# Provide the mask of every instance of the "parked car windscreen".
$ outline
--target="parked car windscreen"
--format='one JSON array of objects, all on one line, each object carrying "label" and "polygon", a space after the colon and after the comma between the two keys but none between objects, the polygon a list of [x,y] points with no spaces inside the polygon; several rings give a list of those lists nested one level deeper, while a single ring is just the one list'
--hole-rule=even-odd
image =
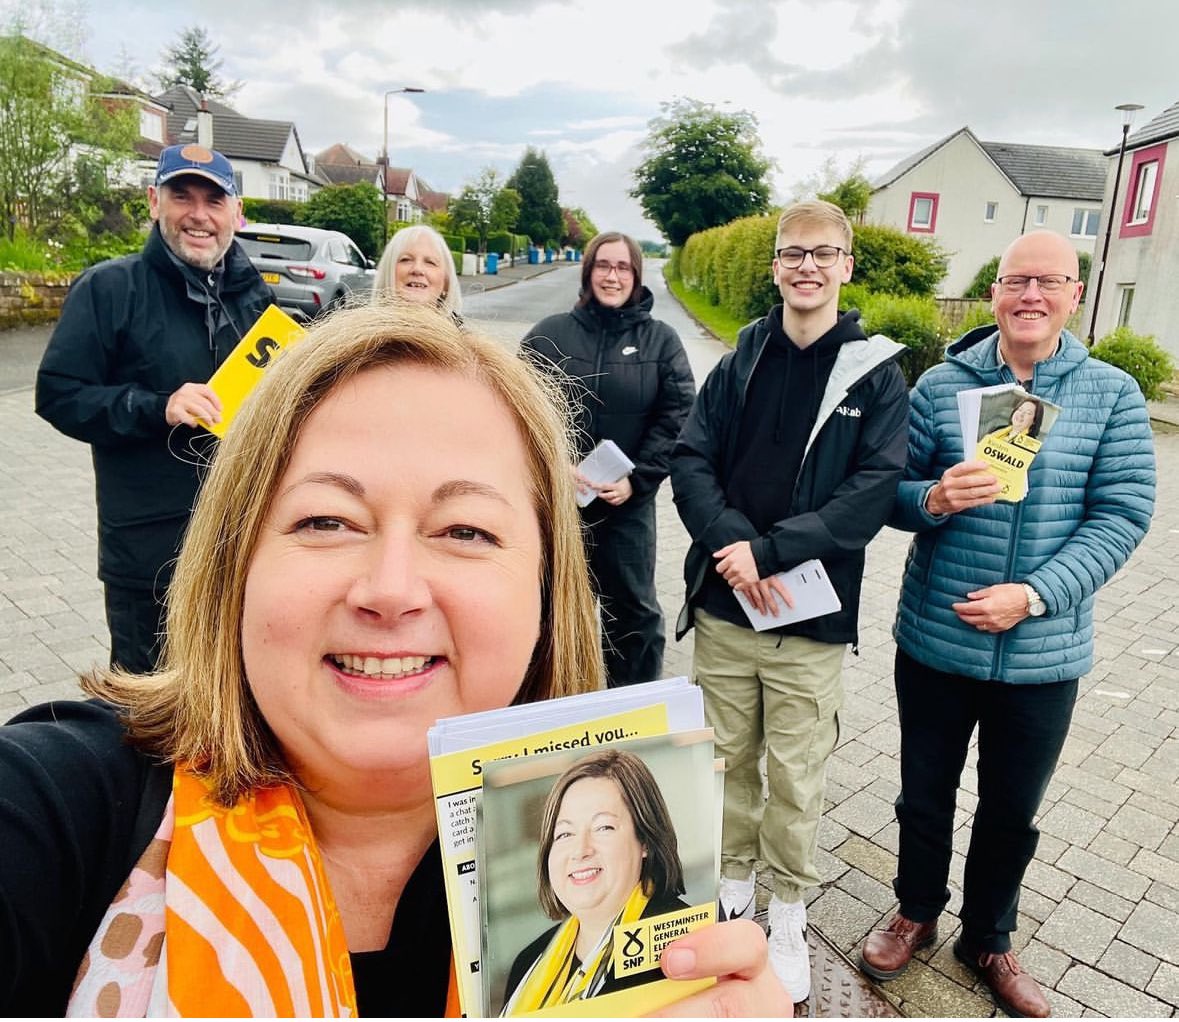
[{"label": "parked car windscreen", "polygon": [[305,260],[310,258],[313,248],[312,243],[301,239],[264,234],[250,234],[238,233],[237,238],[248,257],[269,258],[283,260]]}]

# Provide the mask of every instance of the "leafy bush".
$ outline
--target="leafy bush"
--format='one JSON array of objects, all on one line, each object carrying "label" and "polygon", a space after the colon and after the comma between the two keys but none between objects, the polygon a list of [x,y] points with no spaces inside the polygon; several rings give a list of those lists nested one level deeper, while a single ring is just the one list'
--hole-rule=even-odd
[{"label": "leafy bush", "polygon": [[897,295],[931,296],[946,273],[948,262],[947,254],[933,241],[912,236],[888,226],[867,224],[854,226],[853,246],[855,257],[854,279],[869,290]]},{"label": "leafy bush", "polygon": [[301,204],[296,213],[296,221],[300,224],[343,232],[351,238],[366,256],[372,258],[379,256],[385,222],[385,208],[382,194],[371,182],[362,182],[354,185],[332,185],[318,191],[305,203]]},{"label": "leafy bush", "polygon": [[29,237],[22,229],[16,229],[14,238],[10,240],[0,231],[0,271],[35,272],[51,272],[61,269],[62,265],[54,249],[41,242]]},{"label": "leafy bush", "polygon": [[957,322],[952,329],[944,329],[942,333],[960,335],[980,326],[995,324],[995,318],[988,302],[979,301],[968,308],[964,315]]},{"label": "leafy bush", "polygon": [[1158,400],[1163,396],[1162,385],[1171,380],[1175,372],[1174,360],[1169,353],[1158,345],[1153,335],[1138,335],[1124,325],[1102,338],[1090,350],[1091,356],[1121,368],[1135,379],[1147,400]]},{"label": "leafy bush", "polygon": [[974,299],[989,298],[991,293],[991,285],[996,279],[1000,257],[996,256],[981,266],[962,297]]},{"label": "leafy bush", "polygon": [[910,386],[927,369],[941,362],[944,357],[945,343],[942,337],[940,315],[935,301],[929,297],[875,293],[866,295],[860,308],[863,326],[867,334],[881,333],[906,346],[908,351],[900,362]]},{"label": "leafy bush", "polygon": [[495,253],[502,256],[509,254],[512,250],[513,240],[510,232],[500,232],[488,236],[487,243],[487,249],[488,253]]},{"label": "leafy bush", "polygon": [[302,203],[291,200],[266,199],[246,197],[243,200],[243,214],[248,221],[259,223],[288,224],[295,224],[299,222],[296,218],[299,209]]}]

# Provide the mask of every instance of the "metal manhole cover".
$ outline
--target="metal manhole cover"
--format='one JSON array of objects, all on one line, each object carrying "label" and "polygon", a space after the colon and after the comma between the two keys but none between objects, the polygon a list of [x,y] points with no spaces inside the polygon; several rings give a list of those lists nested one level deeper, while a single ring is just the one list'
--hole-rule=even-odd
[{"label": "metal manhole cover", "polygon": [[795,1005],[795,1017],[860,1018],[904,1017],[902,1012],[879,992],[870,981],[843,953],[822,935],[814,924],[810,923],[807,930],[808,942],[811,958],[812,990],[808,1000]]}]

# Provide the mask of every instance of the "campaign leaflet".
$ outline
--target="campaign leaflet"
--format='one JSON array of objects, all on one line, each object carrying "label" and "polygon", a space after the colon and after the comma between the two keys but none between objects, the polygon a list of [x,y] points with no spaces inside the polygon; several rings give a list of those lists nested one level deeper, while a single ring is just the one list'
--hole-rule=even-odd
[{"label": "campaign leaflet", "polygon": [[690,989],[663,976],[659,964],[663,951],[672,941],[716,920],[720,818],[702,792],[720,795],[711,728],[486,763],[478,818],[478,869],[482,923],[481,971],[487,1015],[509,1017],[638,1017],[686,996]]},{"label": "campaign leaflet", "polygon": [[440,720],[427,735],[460,1005],[464,1016],[486,1016],[481,975],[481,923],[477,861],[477,809],[482,791],[484,768],[491,761],[563,750],[585,750],[617,741],[697,729],[705,726],[701,691],[682,677],[668,680],[604,690]]},{"label": "campaign leaflet", "polygon": [[985,388],[972,388],[958,393],[958,401],[965,453],[973,452],[973,458],[986,462],[1003,487],[996,499],[1003,502],[1020,502],[1028,492],[1029,468],[1061,411],[1060,407],[1041,397],[1031,394],[1018,384],[1004,384]]},{"label": "campaign leaflet", "polygon": [[288,348],[302,338],[306,331],[292,318],[276,306],[272,305],[266,309],[209,380],[208,384],[222,401],[221,420],[216,424],[199,420],[202,426],[219,437],[223,436],[244,402],[262,377],[263,372]]}]

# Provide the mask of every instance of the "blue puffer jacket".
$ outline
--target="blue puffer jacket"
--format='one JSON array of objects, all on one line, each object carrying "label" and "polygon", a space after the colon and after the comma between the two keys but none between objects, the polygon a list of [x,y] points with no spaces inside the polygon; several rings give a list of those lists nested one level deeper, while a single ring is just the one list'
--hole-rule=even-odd
[{"label": "blue puffer jacket", "polygon": [[[1012,371],[997,359],[998,334],[992,326],[968,333],[949,348],[945,362],[923,374],[911,393],[909,458],[890,524],[916,533],[907,558],[894,633],[898,646],[919,662],[945,672],[1015,683],[1044,683],[1076,678],[1091,669],[1093,656],[1093,604],[1096,591],[1124,564],[1149,527],[1155,496],[1155,465],[1152,436],[1144,399],[1135,381],[1123,371],[1089,356],[1086,347],[1065,330],[1059,352],[1035,366],[1031,390],[1063,408],[1030,468],[1028,496],[1020,503],[998,503],[939,518],[924,510],[925,495],[947,468],[965,459],[956,396],[961,389],[1015,382]],[[965,601],[967,592],[1003,582],[1028,582],[1042,595],[1048,613],[1027,618],[1002,634],[984,633],[961,623],[950,604]]]}]

